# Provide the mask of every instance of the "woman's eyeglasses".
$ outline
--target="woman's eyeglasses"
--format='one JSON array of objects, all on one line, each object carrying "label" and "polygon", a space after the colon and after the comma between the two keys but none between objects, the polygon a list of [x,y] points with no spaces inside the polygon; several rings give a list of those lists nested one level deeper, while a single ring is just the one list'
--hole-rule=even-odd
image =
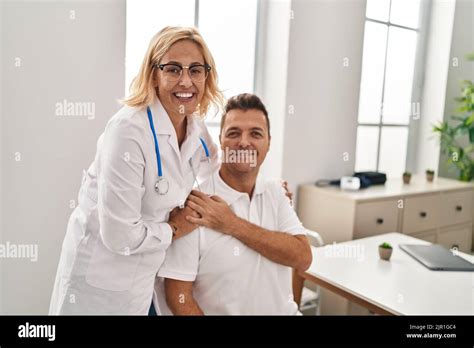
[{"label": "woman's eyeglasses", "polygon": [[184,68],[185,69],[188,69],[189,76],[193,82],[198,83],[204,81],[207,77],[211,68],[208,64],[196,64],[188,66],[183,66],[178,64],[172,63],[167,64],[162,64],[156,65],[163,73],[164,78],[170,82],[175,82],[181,79]]}]

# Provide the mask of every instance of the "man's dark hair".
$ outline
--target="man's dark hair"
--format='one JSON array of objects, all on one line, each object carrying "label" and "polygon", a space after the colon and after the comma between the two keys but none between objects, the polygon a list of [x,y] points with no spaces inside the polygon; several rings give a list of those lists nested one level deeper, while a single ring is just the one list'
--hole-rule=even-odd
[{"label": "man's dark hair", "polygon": [[266,110],[265,106],[258,96],[248,93],[244,93],[232,97],[228,100],[225,109],[225,111],[221,119],[220,128],[220,135],[222,132],[223,126],[225,122],[226,116],[231,110],[244,110],[242,111],[252,110],[252,109],[261,111],[265,116],[267,124],[268,134],[270,138],[270,123],[267,110]]}]

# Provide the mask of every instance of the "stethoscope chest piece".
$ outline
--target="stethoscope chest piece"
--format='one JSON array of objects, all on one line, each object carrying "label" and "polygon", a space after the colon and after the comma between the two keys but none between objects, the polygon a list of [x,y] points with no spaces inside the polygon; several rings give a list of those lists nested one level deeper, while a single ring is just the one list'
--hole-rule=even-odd
[{"label": "stethoscope chest piece", "polygon": [[[157,163],[158,175],[158,179],[155,184],[155,190],[158,194],[163,195],[167,194],[169,190],[169,183],[163,176],[162,164],[161,159],[160,153],[159,146],[153,122],[153,119],[150,107],[147,107],[147,112],[150,128],[152,132],[155,148],[156,157]],[[204,149],[207,158],[210,162],[210,155],[209,150],[204,140],[205,139],[200,138],[201,143]],[[192,163],[191,164],[192,167]]]},{"label": "stethoscope chest piece", "polygon": [[169,189],[169,183],[165,178],[161,177],[160,176],[155,184],[155,190],[158,194],[163,195],[167,194]]}]

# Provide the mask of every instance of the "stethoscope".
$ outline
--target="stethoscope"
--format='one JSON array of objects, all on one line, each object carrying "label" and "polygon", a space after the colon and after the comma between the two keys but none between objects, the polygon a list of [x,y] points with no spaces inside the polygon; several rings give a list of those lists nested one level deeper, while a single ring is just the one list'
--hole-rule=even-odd
[{"label": "stethoscope", "polygon": [[[153,136],[154,140],[158,171],[158,178],[155,184],[155,190],[158,194],[163,195],[167,194],[169,190],[169,183],[167,179],[163,177],[162,165],[160,153],[159,146],[157,139],[151,111],[149,107],[147,107],[148,118],[150,126]],[[208,162],[210,162],[210,154],[206,143],[202,137],[199,137],[200,141],[203,148],[205,152]],[[195,181],[197,182],[196,174],[192,165],[192,162],[190,158],[190,163],[193,173]]]}]

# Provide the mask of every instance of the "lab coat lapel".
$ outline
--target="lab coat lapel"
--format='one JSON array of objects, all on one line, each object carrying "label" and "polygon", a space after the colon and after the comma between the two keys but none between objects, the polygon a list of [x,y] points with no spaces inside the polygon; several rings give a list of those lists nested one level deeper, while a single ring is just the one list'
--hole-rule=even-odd
[{"label": "lab coat lapel", "polygon": [[[168,143],[173,150],[180,165],[181,174],[183,174],[183,168],[189,165],[188,161],[194,154],[201,145],[200,138],[202,134],[202,129],[200,128],[193,115],[186,117],[187,127],[186,136],[180,150],[177,140],[176,132],[168,114],[157,97],[155,96],[154,101],[151,107],[155,129],[157,135],[168,135]],[[203,149],[203,156],[206,156]]]},{"label": "lab coat lapel", "polygon": [[[190,158],[192,158],[198,148],[202,146],[200,139],[202,132],[195,119],[192,115],[187,117],[187,133],[184,141],[181,147],[181,153],[182,165],[186,166]],[[203,148],[202,153],[203,157],[206,155]]]},{"label": "lab coat lapel", "polygon": [[168,142],[177,157],[179,161],[181,158],[175,130],[171,121],[166,111],[157,97],[155,95],[154,102],[151,107],[155,129],[156,135],[168,135]]}]

